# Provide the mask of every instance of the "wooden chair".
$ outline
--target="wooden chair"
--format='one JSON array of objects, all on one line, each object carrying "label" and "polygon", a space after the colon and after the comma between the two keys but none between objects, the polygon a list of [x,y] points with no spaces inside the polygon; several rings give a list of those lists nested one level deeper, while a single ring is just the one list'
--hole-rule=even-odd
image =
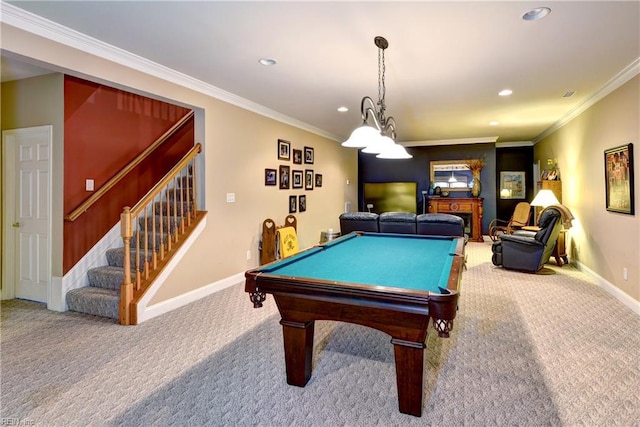
[{"label": "wooden chair", "polygon": [[260,244],[260,264],[262,265],[273,261],[278,258],[276,244],[276,235],[278,229],[286,227],[293,227],[297,232],[297,218],[293,215],[288,215],[285,219],[285,224],[281,226],[276,226],[275,222],[271,219],[267,218],[263,223],[262,238]]},{"label": "wooden chair", "polygon": [[498,241],[501,234],[511,234],[515,231],[528,224],[531,212],[531,205],[527,202],[521,202],[516,205],[512,216],[508,221],[497,219],[492,220],[489,226],[489,236],[492,241]]}]

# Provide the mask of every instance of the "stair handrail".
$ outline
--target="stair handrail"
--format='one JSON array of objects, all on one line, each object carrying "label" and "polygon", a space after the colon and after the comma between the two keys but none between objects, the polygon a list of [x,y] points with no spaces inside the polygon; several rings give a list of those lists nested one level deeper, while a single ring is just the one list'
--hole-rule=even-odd
[{"label": "stair handrail", "polygon": [[202,147],[201,143],[197,143],[193,148],[189,150],[177,164],[159,181],[150,189],[148,193],[133,206],[129,210],[130,214],[134,216],[140,213],[162,190],[177,174],[181,170],[202,151]]},{"label": "stair handrail", "polygon": [[[160,243],[158,249],[153,242],[153,248],[149,247],[148,240],[141,246],[139,239],[136,244],[135,258],[132,266],[131,247],[132,238],[136,235],[133,224],[139,224],[138,216],[147,214],[147,208],[155,203],[159,195],[167,190],[172,181],[185,172],[187,180],[186,188],[178,190],[173,189],[175,197],[176,192],[181,191],[180,205],[180,211],[190,210],[186,220],[188,227],[192,222],[192,215],[195,220],[197,211],[195,158],[202,150],[202,145],[198,142],[174,166],[170,171],[147,192],[132,208],[128,206],[124,207],[120,216],[121,234],[124,245],[124,256],[123,265],[124,273],[119,306],[119,319],[121,324],[128,325],[137,323],[134,307],[134,299],[145,292],[150,282],[143,282],[151,277],[154,271],[159,271],[161,263],[186,231],[185,222],[180,221],[180,227],[174,227],[173,237],[168,239],[167,245]],[[159,235],[163,236],[162,214],[162,208],[160,208]],[[177,205],[175,205],[172,213],[167,210],[166,217],[177,216]],[[141,249],[144,254],[145,260],[141,262],[140,255]],[[152,255],[151,263],[146,258],[151,251]],[[170,226],[168,220],[166,232],[170,234]],[[182,197],[183,193],[187,193],[187,201]],[[144,219],[145,229],[148,222]],[[186,209],[185,204],[191,207]],[[151,240],[155,242],[155,236]]]},{"label": "stair handrail", "polygon": [[191,110],[134,159],[124,167],[98,190],[94,193],[68,215],[63,218],[67,221],[74,221],[84,213],[118,183],[130,172],[144,160],[156,149],[162,144],[189,120],[194,116],[194,110]]}]

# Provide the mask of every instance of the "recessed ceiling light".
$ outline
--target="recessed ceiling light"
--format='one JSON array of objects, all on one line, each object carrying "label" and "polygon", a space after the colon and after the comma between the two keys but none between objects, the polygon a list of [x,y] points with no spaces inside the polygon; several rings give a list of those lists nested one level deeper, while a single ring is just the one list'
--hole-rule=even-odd
[{"label": "recessed ceiling light", "polygon": [[571,97],[577,92],[575,91],[568,91],[564,93],[562,97],[567,98]]},{"label": "recessed ceiling light", "polygon": [[498,94],[500,96],[508,96],[512,94],[513,92],[512,90],[508,89],[503,89],[505,90],[501,90]]},{"label": "recessed ceiling light", "polygon": [[499,122],[497,121],[493,121],[489,122],[490,127],[491,126],[495,126],[499,125]]},{"label": "recessed ceiling light", "polygon": [[338,107],[337,111],[341,112],[345,112],[349,111],[348,107],[344,106],[339,106],[341,107]]},{"label": "recessed ceiling light", "polygon": [[552,10],[548,7],[540,7],[529,10],[522,17],[523,20],[532,21],[541,19],[548,15],[551,11]]},{"label": "recessed ceiling light", "polygon": [[267,66],[272,66],[277,64],[276,60],[271,58],[260,58],[258,62],[262,65]]}]

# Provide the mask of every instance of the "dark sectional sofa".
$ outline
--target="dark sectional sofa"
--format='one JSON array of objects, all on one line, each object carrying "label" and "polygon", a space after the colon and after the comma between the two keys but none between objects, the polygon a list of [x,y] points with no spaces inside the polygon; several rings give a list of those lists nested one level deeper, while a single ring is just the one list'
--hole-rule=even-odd
[{"label": "dark sectional sofa", "polygon": [[350,213],[344,213],[340,215],[341,236],[354,231],[428,235],[460,236],[464,237],[464,223],[463,219],[455,215],[438,213],[434,214],[423,214],[417,215],[413,213],[401,212],[387,212],[380,214],[365,212],[354,212]]}]

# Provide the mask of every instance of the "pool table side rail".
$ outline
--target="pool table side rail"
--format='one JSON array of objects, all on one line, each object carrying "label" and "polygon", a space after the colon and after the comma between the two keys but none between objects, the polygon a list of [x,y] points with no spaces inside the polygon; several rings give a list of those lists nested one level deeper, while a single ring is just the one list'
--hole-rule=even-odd
[{"label": "pool table side rail", "polygon": [[262,291],[268,293],[283,291],[298,294],[312,295],[331,293],[335,295],[343,295],[352,298],[364,298],[374,300],[396,301],[406,303],[418,303],[427,304],[431,298],[438,297],[442,300],[447,300],[458,293],[457,288],[459,281],[459,275],[456,264],[462,264],[456,258],[452,264],[448,287],[443,294],[425,291],[384,286],[375,286],[357,283],[343,282],[328,282],[320,279],[292,277],[276,275],[255,270],[249,271],[245,273],[246,280],[245,291],[250,292]]}]

